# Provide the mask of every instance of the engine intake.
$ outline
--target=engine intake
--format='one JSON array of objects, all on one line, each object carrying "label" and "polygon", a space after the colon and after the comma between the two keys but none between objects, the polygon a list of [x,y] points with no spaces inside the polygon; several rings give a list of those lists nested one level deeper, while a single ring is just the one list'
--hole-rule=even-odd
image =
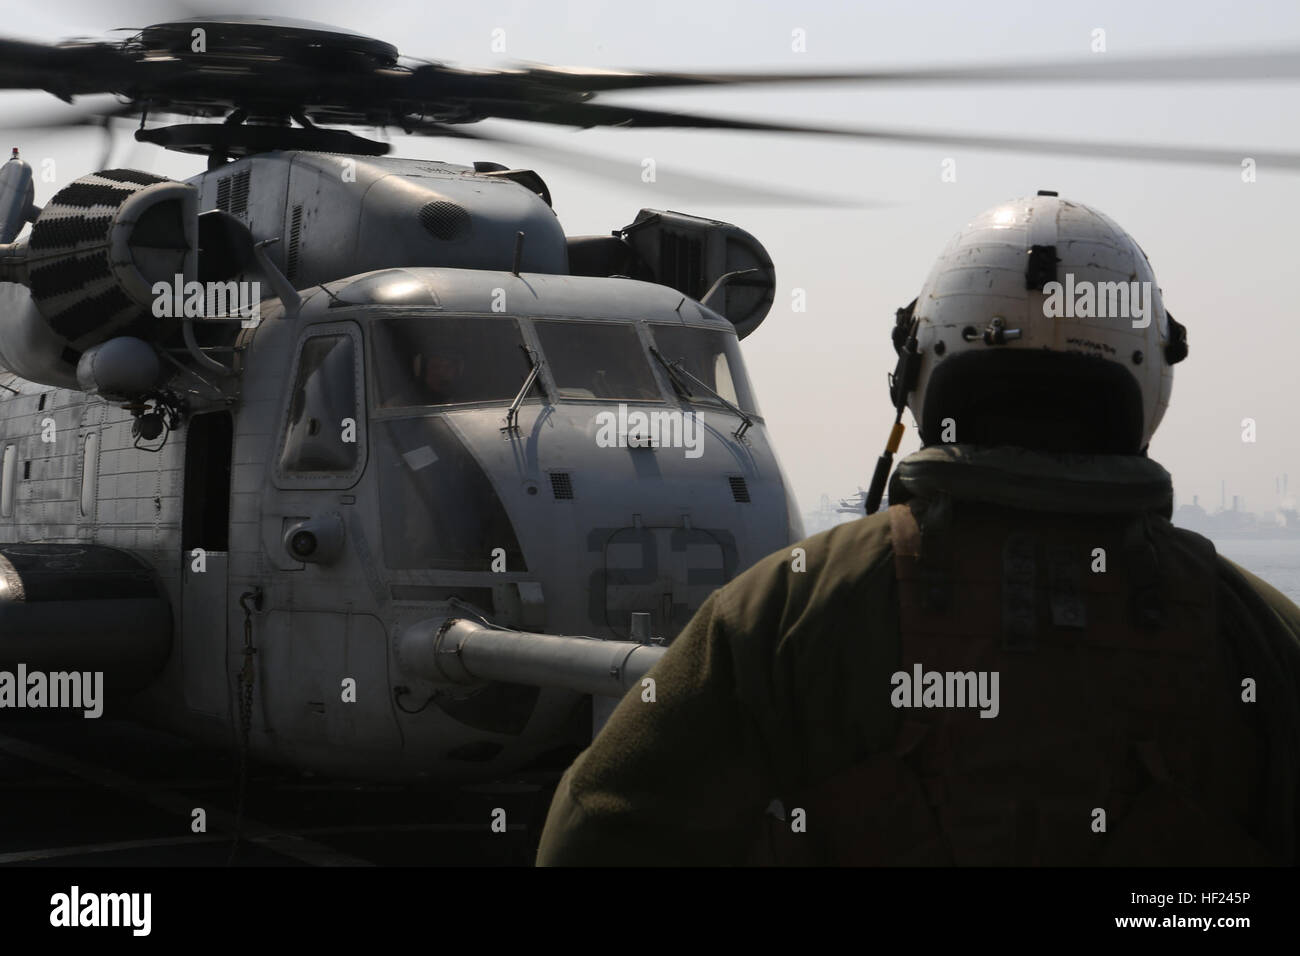
[{"label": "engine intake", "polygon": [[606,276],[624,275],[669,286],[715,309],[735,326],[738,337],[744,338],[758,327],[767,315],[774,300],[775,276],[772,262],[763,246],[750,233],[731,224],[671,211],[641,209],[635,220],[610,236],[580,236],[567,238],[571,275]]},{"label": "engine intake", "polygon": [[169,321],[152,315],[153,285],[160,280],[171,284],[179,273],[188,282],[197,275],[197,188],[136,170],[113,169],[82,177],[56,194],[36,218],[27,245],[27,273],[32,299],[51,331],[77,353],[117,336],[130,335],[154,342],[170,334]]}]

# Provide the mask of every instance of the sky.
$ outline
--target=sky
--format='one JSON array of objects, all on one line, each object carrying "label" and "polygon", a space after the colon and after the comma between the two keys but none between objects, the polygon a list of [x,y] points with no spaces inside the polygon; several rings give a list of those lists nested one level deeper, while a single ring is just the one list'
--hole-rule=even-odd
[{"label": "sky", "polygon": [[[1218,508],[1222,483],[1252,511],[1276,507],[1276,478],[1288,472],[1293,496],[1300,487],[1300,316],[1295,218],[1300,206],[1300,173],[1258,165],[1255,182],[1242,182],[1240,159],[1220,167],[1025,155],[940,146],[905,146],[813,136],[699,131],[587,130],[487,121],[484,128],[626,163],[626,183],[596,180],[543,154],[516,152],[512,147],[393,135],[393,154],[465,163],[486,159],[539,170],[568,234],[602,234],[631,222],[640,208],[667,208],[735,223],[759,238],[774,260],[778,285],[773,311],[741,346],[771,434],[804,511],[866,487],[893,420],[885,378],[896,362],[889,338],[896,308],[912,300],[946,241],[978,213],[1002,201],[1046,188],[1099,209],[1129,231],[1147,253],[1169,310],[1187,327],[1191,356],[1176,369],[1171,405],[1149,453],[1173,473],[1178,500]],[[1300,49],[1300,4],[1293,2],[1100,2],[1051,5],[1011,0],[885,3],[683,0],[645,2],[486,2],[282,3],[266,0],[255,11],[322,21],[393,42],[407,55],[470,66],[501,67],[524,61],[603,68],[725,71],[866,69],[1155,55]],[[614,102],[804,123],[1222,147],[1234,156],[1300,149],[1300,80],[1141,84],[835,85],[643,92],[607,97]],[[8,35],[43,40],[88,36],[177,17],[165,2],[16,4],[0,0]],[[97,131],[25,133],[19,144],[29,162],[55,157],[61,185],[95,168],[102,145]],[[830,200],[829,204],[761,206],[673,192],[673,172],[694,173]],[[179,178],[201,171],[201,160],[136,144],[123,134],[112,161]],[[0,93],[6,123],[63,106],[47,94]],[[640,178],[645,158],[656,160],[656,182]],[[1255,421],[1255,442],[1243,441],[1243,419]],[[804,290],[806,312],[792,310],[795,289]],[[37,183],[40,204],[59,186]],[[1105,52],[1092,52],[1097,30],[1104,30]],[[902,454],[920,446],[911,427]],[[957,181],[940,178],[947,159]],[[212,9],[249,12],[237,3]]]}]

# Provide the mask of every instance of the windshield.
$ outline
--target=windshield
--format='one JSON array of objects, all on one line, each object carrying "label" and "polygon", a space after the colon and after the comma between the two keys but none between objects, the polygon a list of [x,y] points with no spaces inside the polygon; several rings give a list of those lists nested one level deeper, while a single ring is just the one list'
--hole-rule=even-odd
[{"label": "windshield", "polygon": [[527,567],[511,521],[483,467],[442,416],[394,417],[375,425],[379,454],[375,462],[379,472],[383,550],[386,566],[396,569],[449,569],[491,571],[496,550],[503,549],[508,571],[525,571]]},{"label": "windshield", "polygon": [[538,337],[561,398],[606,399],[646,401],[662,401],[662,396],[634,326],[568,321],[540,321],[536,323]]},{"label": "windshield", "polygon": [[[675,362],[729,402],[748,412],[758,412],[741,358],[736,336],[728,332],[675,325],[653,325],[653,332],[658,350],[669,362]],[[692,393],[691,400],[704,403],[717,402],[714,398],[696,387],[687,380],[685,384]]]},{"label": "windshield", "polygon": [[[380,409],[474,402],[511,402],[531,369],[516,320],[507,318],[436,316],[378,320],[371,323],[372,348]],[[533,396],[541,395],[534,385]]]}]

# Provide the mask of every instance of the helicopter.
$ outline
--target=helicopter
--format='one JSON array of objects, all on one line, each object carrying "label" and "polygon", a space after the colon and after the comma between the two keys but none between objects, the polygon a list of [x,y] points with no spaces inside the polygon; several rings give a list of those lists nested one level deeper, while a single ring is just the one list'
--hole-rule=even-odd
[{"label": "helicopter", "polygon": [[[808,126],[696,115],[598,102],[605,91],[781,82],[1069,80],[1087,71],[1076,65],[798,74],[637,73],[531,67],[483,72],[403,59],[393,44],[317,23],[230,15],[159,22],[120,41],[0,42],[0,88],[45,90],[65,99],[107,91],[123,101],[102,118],[140,116],[136,141],[206,157],[206,171],[180,182],[135,169],[101,169],[78,178],[37,207],[32,170],[17,150],[0,172],[0,671],[101,673],[110,711],[258,759],[316,773],[355,778],[461,780],[502,775],[590,734],[625,693],[655,694],[648,671],[709,594],[761,558],[803,538],[800,519],[738,347],[766,318],[774,301],[775,266],[758,239],[736,225],[670,210],[644,209],[608,235],[567,236],[536,170],[389,157],[389,145],[337,127],[391,127],[416,135],[509,142],[466,127],[493,117],[558,125],[728,129],[1189,162],[1224,162],[1222,151]],[[1099,79],[1200,78],[1204,60],[1109,62]],[[1212,58],[1218,76],[1295,75],[1295,56]],[[148,127],[158,115],[187,117],[185,123]],[[1300,160],[1285,153],[1268,159],[1290,169]]]}]

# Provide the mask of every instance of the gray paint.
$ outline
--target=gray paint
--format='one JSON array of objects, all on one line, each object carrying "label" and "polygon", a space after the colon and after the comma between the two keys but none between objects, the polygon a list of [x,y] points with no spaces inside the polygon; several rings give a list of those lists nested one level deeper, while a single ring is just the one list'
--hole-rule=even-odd
[{"label": "gray paint", "polygon": [[[499,316],[493,309],[495,290],[504,290],[507,315],[517,317],[525,342],[542,355],[532,321],[539,318],[626,323],[645,351],[653,321],[732,331],[725,319],[670,288],[626,279],[566,276],[565,239],[549,207],[523,186],[442,164],[397,160],[357,160],[355,182],[342,181],[343,156],[272,154],[199,176],[201,211],[216,206],[219,179],[253,168],[246,211],[235,213],[259,240],[281,236],[302,204],[293,285],[302,291],[301,307],[288,318],[275,300],[264,301],[261,325],[241,333],[238,377],[177,375],[170,384],[190,400],[190,423],[172,433],[160,452],[135,449],[129,411],[86,394],[0,373],[0,449],[13,444],[18,462],[13,516],[0,518],[0,541],[92,543],[128,550],[151,565],[175,615],[173,649],[157,679],[138,695],[109,705],[224,746],[238,735],[235,677],[241,667],[244,620],[239,597],[260,588],[263,605],[252,617],[257,671],[250,745],[259,756],[319,772],[378,778],[463,778],[499,774],[556,746],[590,682],[530,691],[496,683],[467,688],[404,668],[397,644],[408,629],[435,618],[487,619],[498,628],[626,641],[631,611],[672,612],[657,636],[666,640],[717,584],[802,534],[761,416],[740,441],[737,416],[716,405],[698,406],[705,453],[689,460],[680,448],[600,448],[595,416],[616,401],[559,400],[549,363],[541,375],[548,399],[525,399],[513,434],[502,431],[507,401],[425,409],[417,415],[441,421],[478,464],[509,518],[528,567],[502,571],[397,569],[385,566],[383,493],[380,431],[401,414],[374,409],[358,420],[359,464],[351,474],[319,478],[286,475],[278,468],[296,356],[305,337],[345,330],[363,346],[357,398],[371,401],[370,324],[387,317]],[[186,449],[198,414],[233,413],[228,547],[208,554],[202,573],[182,546]],[[306,519],[327,519],[343,527],[342,548],[332,563],[299,562],[284,549],[285,530]],[[441,243],[417,222],[421,202],[460,201],[471,211],[473,234],[467,242]],[[0,330],[19,327],[27,310],[22,287],[0,283]],[[91,513],[80,509],[85,440],[98,434]],[[647,354],[659,395],[645,410],[688,410]],[[574,497],[552,497],[551,474],[568,473]],[[526,232],[522,274],[512,275],[515,232]],[[268,247],[279,268],[288,269],[289,241]],[[356,681],[356,702],[341,700],[344,679]],[[750,501],[737,501],[732,479],[743,479]],[[9,363],[11,339],[0,331],[0,357]],[[45,418],[55,422],[55,441],[41,441]]]}]

